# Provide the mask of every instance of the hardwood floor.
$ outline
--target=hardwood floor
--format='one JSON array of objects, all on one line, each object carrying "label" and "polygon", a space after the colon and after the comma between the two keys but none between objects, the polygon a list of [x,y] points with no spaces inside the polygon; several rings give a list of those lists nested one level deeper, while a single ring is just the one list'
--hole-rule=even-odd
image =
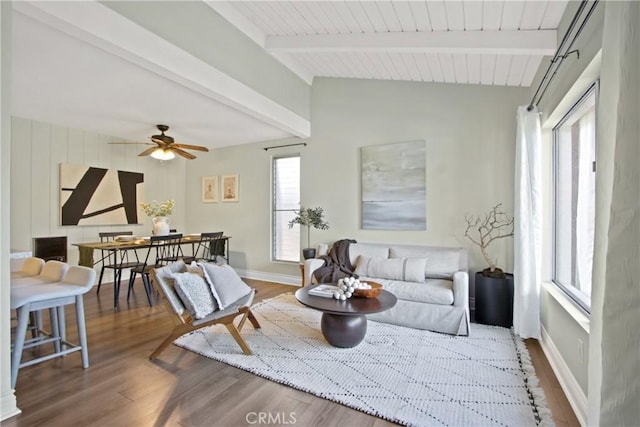
[{"label": "hardwood floor", "polygon": [[[394,425],[383,420],[265,379],[171,345],[157,360],[149,361],[147,357],[171,329],[171,320],[160,303],[148,308],[142,286],[137,284],[137,291],[128,305],[123,292],[120,312],[113,311],[112,286],[103,286],[99,296],[94,289],[84,297],[89,346],[90,368],[82,370],[80,356],[76,353],[19,370],[16,392],[18,406],[23,413],[1,423],[6,427],[39,425],[152,426],[242,426],[260,424],[314,426],[335,426],[342,425],[375,426]],[[538,343],[534,340],[527,340],[527,346],[557,426],[575,426],[579,425]],[[258,290],[257,301],[296,290],[290,286],[252,280],[245,281]],[[67,308],[68,336],[75,341],[76,333],[74,310]]]}]

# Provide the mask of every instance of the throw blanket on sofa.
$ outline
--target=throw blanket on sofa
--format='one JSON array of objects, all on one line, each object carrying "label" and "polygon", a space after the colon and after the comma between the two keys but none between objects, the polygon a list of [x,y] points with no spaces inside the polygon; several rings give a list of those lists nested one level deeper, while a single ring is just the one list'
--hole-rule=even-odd
[{"label": "throw blanket on sofa", "polygon": [[351,264],[349,256],[349,245],[357,241],[350,239],[343,239],[335,242],[327,255],[318,257],[324,261],[323,266],[315,270],[313,274],[318,283],[336,283],[338,279],[351,276],[358,277],[355,273],[354,268]]}]

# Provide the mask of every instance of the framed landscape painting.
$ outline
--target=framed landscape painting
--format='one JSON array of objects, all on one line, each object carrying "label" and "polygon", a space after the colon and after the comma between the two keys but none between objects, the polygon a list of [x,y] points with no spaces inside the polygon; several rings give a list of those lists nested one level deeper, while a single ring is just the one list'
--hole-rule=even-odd
[{"label": "framed landscape painting", "polygon": [[407,142],[366,147],[361,148],[362,209],[362,229],[393,230],[426,230],[426,141]]},{"label": "framed landscape painting", "polygon": [[234,175],[225,175],[221,176],[222,192],[222,202],[238,202],[238,175],[236,174]]},{"label": "framed landscape painting", "polygon": [[218,202],[218,176],[206,176],[202,178],[202,202],[207,203],[214,203]]}]

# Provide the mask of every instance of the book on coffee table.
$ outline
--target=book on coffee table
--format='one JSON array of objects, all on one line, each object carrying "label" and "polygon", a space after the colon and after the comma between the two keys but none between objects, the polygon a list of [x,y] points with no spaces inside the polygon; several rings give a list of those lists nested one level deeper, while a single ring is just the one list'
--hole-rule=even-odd
[{"label": "book on coffee table", "polygon": [[309,290],[309,295],[318,296],[328,298],[333,298],[333,293],[339,289],[337,286],[323,284]]}]

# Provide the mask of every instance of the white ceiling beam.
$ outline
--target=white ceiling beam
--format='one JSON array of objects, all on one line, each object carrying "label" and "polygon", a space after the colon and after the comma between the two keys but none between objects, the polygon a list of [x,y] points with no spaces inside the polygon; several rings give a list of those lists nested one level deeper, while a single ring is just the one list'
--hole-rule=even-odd
[{"label": "white ceiling beam", "polygon": [[444,53],[504,54],[517,55],[553,55],[557,47],[556,30],[518,30],[513,31],[453,31],[376,33],[360,34],[338,34],[287,36],[268,36],[264,47],[271,52],[286,52],[290,53],[303,52],[350,52],[357,51],[380,52]]},{"label": "white ceiling beam", "polygon": [[76,2],[70,3],[14,1],[15,10],[54,28],[120,57],[210,98],[296,136],[305,138],[310,136],[310,121],[240,82],[232,77],[138,25],[105,6],[95,2]]},{"label": "white ceiling beam", "polygon": [[[266,40],[266,34],[246,17],[242,14],[231,4],[227,2],[206,0],[205,3],[239,30],[264,49]],[[314,76],[310,71],[293,59],[285,52],[268,52],[277,60],[285,66],[309,85],[312,84]]]}]

